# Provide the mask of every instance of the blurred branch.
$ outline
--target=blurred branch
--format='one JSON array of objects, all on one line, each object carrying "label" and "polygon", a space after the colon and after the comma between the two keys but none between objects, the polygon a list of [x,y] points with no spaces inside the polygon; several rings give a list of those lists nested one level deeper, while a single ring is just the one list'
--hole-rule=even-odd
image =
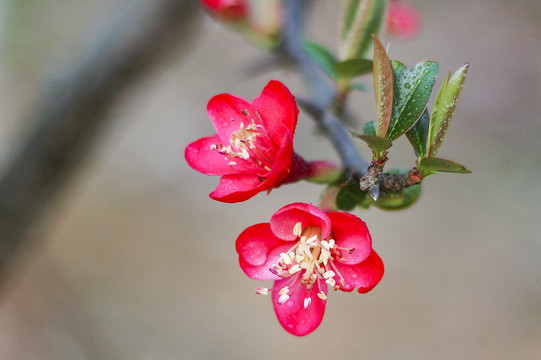
[{"label": "blurred branch", "polygon": [[183,43],[196,32],[193,28],[198,3],[192,0],[158,0],[130,1],[123,1],[107,30],[106,35],[97,49],[93,49],[77,68],[68,77],[55,81],[55,88],[45,92],[41,97],[42,101],[29,121],[33,129],[0,180],[0,283],[4,281],[6,266],[18,249],[29,242],[31,228],[50,201],[57,195],[91,149],[99,130],[112,119],[107,115],[119,97],[137,81],[158,65],[164,54],[177,47],[177,42]]},{"label": "blurred branch", "polygon": [[333,85],[318,68],[303,48],[305,9],[307,5],[307,0],[284,0],[285,20],[282,51],[297,64],[311,94],[312,99],[303,101],[310,113],[316,120],[328,137],[342,160],[344,166],[353,170],[361,176],[365,172],[368,165],[360,155],[355,146],[350,135],[338,117],[330,110],[336,97],[336,91]]}]

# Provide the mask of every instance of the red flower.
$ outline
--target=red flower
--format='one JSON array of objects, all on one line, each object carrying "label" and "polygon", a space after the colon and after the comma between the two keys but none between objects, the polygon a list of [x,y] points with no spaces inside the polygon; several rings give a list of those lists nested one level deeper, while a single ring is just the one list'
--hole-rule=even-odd
[{"label": "red flower", "polygon": [[[251,103],[229,94],[217,95],[208,102],[207,111],[217,130],[218,134],[200,139],[187,146],[184,157],[192,168],[207,175],[222,175],[219,185],[210,195],[212,199],[228,203],[244,201],[262,191],[271,189],[280,185],[283,181],[292,172],[293,146],[293,138],[297,122],[298,110],[293,96],[283,84],[277,81],[271,81],[263,90],[261,95]],[[303,162],[302,158],[295,156],[296,163]]]},{"label": "red flower", "polygon": [[230,21],[237,21],[242,20],[246,18],[249,10],[248,4],[246,0],[200,0],[203,5],[213,14],[225,20]]},{"label": "red flower", "polygon": [[[250,278],[258,280],[275,280],[272,290],[272,300],[278,320],[287,331],[298,336],[304,336],[317,328],[322,320],[327,298],[327,284],[333,289],[350,292],[356,287],[361,294],[367,292],[377,285],[383,276],[384,268],[382,260],[372,248],[371,238],[365,223],[354,215],[344,212],[324,212],[313,205],[302,203],[294,203],[284,207],[272,216],[270,222],[254,225],[244,230],[236,240],[236,249],[239,255],[240,266]],[[259,288],[255,291],[260,294],[267,294],[268,288]]]},{"label": "red flower", "polygon": [[420,17],[417,8],[411,4],[399,1],[391,1],[387,10],[386,29],[388,34],[404,39],[410,39],[418,34],[420,26]]}]

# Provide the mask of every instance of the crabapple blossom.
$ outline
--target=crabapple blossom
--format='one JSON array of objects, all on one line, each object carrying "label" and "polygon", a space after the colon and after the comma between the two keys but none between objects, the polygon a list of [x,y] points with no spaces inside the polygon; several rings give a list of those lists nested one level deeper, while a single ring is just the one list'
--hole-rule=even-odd
[{"label": "crabapple blossom", "polygon": [[298,336],[304,336],[315,330],[322,321],[328,294],[328,288],[349,292],[356,288],[361,293],[366,293],[379,283],[383,275],[384,269],[382,260],[372,248],[372,241],[365,223],[354,215],[344,212],[324,212],[314,205],[303,203],[293,203],[282,208],[273,215],[269,223],[256,224],[245,229],[236,240],[236,249],[239,255],[240,266],[250,278],[258,280],[275,280],[272,289],[262,287],[256,288],[256,293],[264,295],[271,291],[272,302],[279,321],[286,331]]},{"label": "crabapple blossom", "polygon": [[329,182],[337,179],[341,172],[339,167],[327,161],[306,161],[293,151],[293,138],[297,122],[298,110],[294,97],[284,85],[277,81],[270,81],[259,96],[251,104],[245,100],[229,94],[217,95],[208,102],[207,111],[217,131],[216,135],[200,139],[188,145],[185,151],[185,158],[191,167],[204,174],[221,176],[219,185],[209,196],[216,200],[229,203],[244,201],[263,191],[269,191],[283,184],[305,179],[315,182]]}]

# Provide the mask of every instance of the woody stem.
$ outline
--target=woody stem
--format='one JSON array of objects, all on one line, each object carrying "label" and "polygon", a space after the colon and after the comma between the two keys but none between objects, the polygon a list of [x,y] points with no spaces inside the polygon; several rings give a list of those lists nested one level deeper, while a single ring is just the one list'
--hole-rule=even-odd
[{"label": "woody stem", "polygon": [[284,9],[284,17],[283,44],[278,52],[293,60],[298,67],[311,94],[310,102],[313,111],[310,112],[330,141],[342,160],[343,166],[352,170],[361,176],[364,174],[368,165],[360,155],[355,146],[347,130],[342,124],[346,120],[343,113],[337,115],[330,111],[337,95],[334,85],[326,78],[306,52],[302,46],[304,29],[304,16],[307,0],[288,0],[283,3]]}]

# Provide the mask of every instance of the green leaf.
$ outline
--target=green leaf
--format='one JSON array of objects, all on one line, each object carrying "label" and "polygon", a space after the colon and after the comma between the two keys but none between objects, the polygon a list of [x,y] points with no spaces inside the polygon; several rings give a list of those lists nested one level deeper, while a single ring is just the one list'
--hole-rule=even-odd
[{"label": "green leaf", "polygon": [[386,52],[378,38],[374,36],[374,55],[373,66],[374,88],[377,110],[377,118],[376,135],[382,138],[386,138],[391,119],[393,104],[393,73],[390,60]]},{"label": "green leaf", "polygon": [[321,45],[313,42],[308,41],[304,41],[303,46],[305,50],[319,68],[320,68],[330,77],[334,79],[336,78],[335,69],[337,63],[337,59],[335,57],[328,49]]},{"label": "green leaf", "polygon": [[373,65],[372,61],[368,59],[351,59],[341,62],[337,63],[335,67],[335,73],[338,78],[348,79],[366,74],[372,72]]},{"label": "green leaf", "polygon": [[452,161],[444,159],[432,157],[425,157],[420,160],[418,164],[418,169],[420,174],[423,178],[429,175],[440,172],[460,173],[467,174],[472,172],[464,167],[464,166]]},{"label": "green leaf", "polygon": [[411,128],[419,118],[425,108],[432,91],[436,78],[438,70],[437,63],[430,61],[425,61],[414,66],[407,68],[402,64],[397,61],[392,62],[394,78],[393,107],[391,120],[388,132],[386,138],[392,141],[399,137]]},{"label": "green leaf", "polygon": [[456,71],[453,76],[449,79],[450,74],[448,74],[439,91],[433,106],[430,120],[428,144],[427,155],[432,157],[436,155],[442,143],[454,113],[465,79],[469,64],[467,63]]},{"label": "green leaf", "polygon": [[350,89],[361,91],[365,92],[369,90],[369,89],[365,84],[361,83],[350,83],[349,85]]},{"label": "green leaf", "polygon": [[376,135],[376,125],[374,121],[370,121],[372,122],[368,122],[363,125],[363,131],[365,135]]},{"label": "green leaf", "polygon": [[403,64],[400,62],[396,60],[392,60],[391,63],[392,68],[393,72],[393,74],[396,74],[408,68]]},{"label": "green leaf", "polygon": [[346,8],[344,12],[344,17],[342,18],[341,31],[340,37],[341,37],[342,41],[347,35],[349,33],[356,15],[359,4],[361,0],[350,0],[348,3]]},{"label": "green leaf", "polygon": [[392,145],[392,142],[383,138],[373,135],[362,135],[353,133],[354,135],[366,143],[373,152],[376,159],[382,159],[385,157],[384,154],[388,148],[389,149]]},{"label": "green leaf", "polygon": [[426,156],[427,144],[428,131],[429,123],[429,117],[427,107],[425,109],[418,120],[411,129],[406,132],[406,136],[413,147],[416,153],[418,158],[422,158]]},{"label": "green leaf", "polygon": [[349,211],[353,209],[354,209],[358,202],[354,197],[352,197],[347,188],[344,188],[339,191],[335,199],[336,205],[340,210]]},{"label": "green leaf", "polygon": [[385,16],[386,0],[350,0],[346,9],[343,19],[339,54],[341,59],[347,59],[365,57],[370,47],[372,39],[371,38],[372,34],[378,34]]},{"label": "green leaf", "polygon": [[359,186],[357,181],[353,181],[346,186],[340,189],[336,197],[336,204],[339,209],[347,211],[351,210],[361,202],[366,196],[366,192],[362,191]]},{"label": "green leaf", "polygon": [[401,192],[395,193],[388,193],[384,196],[380,196],[377,201],[374,202],[374,205],[380,209],[385,210],[401,210],[409,207],[417,201],[421,194],[421,184],[417,184],[406,188]]}]

